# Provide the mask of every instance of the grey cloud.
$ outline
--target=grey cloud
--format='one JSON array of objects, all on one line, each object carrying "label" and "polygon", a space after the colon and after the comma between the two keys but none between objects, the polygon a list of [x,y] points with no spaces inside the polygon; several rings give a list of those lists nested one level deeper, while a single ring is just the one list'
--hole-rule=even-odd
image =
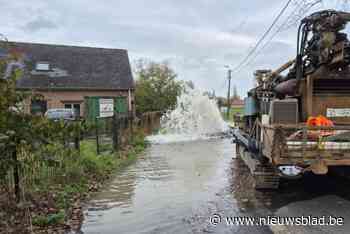
[{"label": "grey cloud", "polygon": [[[0,0],[4,13],[0,15],[0,20],[5,23],[2,32],[11,40],[77,45],[81,45],[128,49],[131,61],[143,57],[147,57],[157,61],[167,60],[176,70],[180,79],[193,80],[197,86],[206,89],[216,89],[216,93],[223,95],[225,90],[226,70],[222,67],[226,64],[233,66],[237,65],[264,32],[285,3],[279,0],[260,1],[256,0],[237,1],[233,0],[153,0],[149,1],[131,0],[54,0],[6,1]],[[271,42],[269,46],[250,64],[244,67],[241,72],[235,73],[233,81],[242,96],[252,85],[252,75],[255,68],[266,67],[274,68],[296,54],[294,49],[296,34],[294,28],[287,31],[279,33]],[[325,8],[331,7],[325,4]]]},{"label": "grey cloud", "polygon": [[37,18],[33,20],[26,23],[22,28],[23,30],[31,32],[36,32],[43,29],[57,29],[58,26],[52,21],[46,18],[42,17],[37,17]]}]

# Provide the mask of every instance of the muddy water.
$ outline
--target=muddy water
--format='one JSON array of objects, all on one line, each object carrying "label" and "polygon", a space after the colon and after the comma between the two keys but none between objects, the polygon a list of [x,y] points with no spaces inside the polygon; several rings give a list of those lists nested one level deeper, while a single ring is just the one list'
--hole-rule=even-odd
[{"label": "muddy water", "polygon": [[[86,234],[132,233],[271,233],[274,227],[244,226],[227,226],[223,223],[213,227],[209,222],[209,217],[215,213],[225,216],[260,216],[273,215],[290,216],[303,210],[315,215],[333,214],[350,220],[350,212],[344,212],[350,210],[350,182],[323,176],[307,176],[302,180],[283,183],[279,191],[255,191],[251,186],[251,179],[247,170],[240,160],[235,159],[234,147],[228,139],[217,139],[213,140],[163,144],[150,146],[144,154],[135,163],[116,175],[112,182],[92,199],[85,210],[85,220],[81,231]],[[340,227],[346,234],[350,224],[345,227]],[[316,233],[303,230],[298,233]],[[341,204],[342,210],[333,204]]]},{"label": "muddy water", "polygon": [[85,219],[82,231],[86,233],[193,233],[206,231],[207,222],[210,213],[217,209],[217,200],[225,207],[230,207],[235,211],[235,203],[229,190],[230,186],[230,167],[234,153],[233,146],[228,139],[215,139],[217,140],[197,141],[193,142],[153,145],[148,148],[144,155],[139,158],[136,163],[117,175],[109,186],[91,201],[85,213]]}]

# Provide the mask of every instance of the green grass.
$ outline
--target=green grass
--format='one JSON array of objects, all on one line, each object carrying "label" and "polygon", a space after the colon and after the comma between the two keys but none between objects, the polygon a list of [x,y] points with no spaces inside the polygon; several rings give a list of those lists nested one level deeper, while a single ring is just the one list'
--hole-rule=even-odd
[{"label": "green grass", "polygon": [[81,157],[81,164],[84,170],[84,173],[92,175],[101,176],[108,175],[113,171],[119,168],[128,164],[136,159],[137,154],[143,151],[147,145],[147,142],[145,142],[145,137],[142,131],[137,131],[133,137],[130,143],[130,147],[127,152],[117,152],[113,153],[111,152],[107,152],[97,155],[96,150],[96,143],[93,141],[81,141],[81,151],[80,153]]},{"label": "green grass", "polygon": [[[38,184],[35,189],[38,198],[44,194],[54,194],[55,206],[57,209],[57,213],[51,214],[38,214],[33,216],[33,223],[34,225],[43,227],[62,223],[66,219],[67,210],[71,207],[74,202],[74,198],[78,197],[82,197],[89,192],[89,185],[94,184],[100,185],[105,181],[113,174],[134,162],[137,158],[137,155],[143,151],[147,145],[143,134],[140,130],[133,137],[129,147],[125,151],[111,152],[107,152],[97,155],[96,150],[96,145],[95,141],[87,140],[81,141],[80,148],[80,153],[75,151],[74,152],[65,150],[59,147],[50,150],[61,152],[57,156],[59,157],[60,165],[57,169],[56,173],[58,176],[49,180],[45,179],[40,179]],[[43,166],[42,170],[47,169]]]},{"label": "green grass", "polygon": [[59,212],[54,214],[50,214],[46,216],[44,215],[39,215],[33,218],[32,224],[37,226],[44,227],[51,225],[62,224],[64,223],[65,213],[62,211]]},{"label": "green grass", "polygon": [[110,152],[99,155],[97,155],[96,150],[96,143],[93,141],[83,141],[81,142],[80,155],[81,159],[80,160],[80,164],[83,168],[83,173],[87,175],[87,176],[92,175],[96,175],[94,176],[100,177],[110,173],[114,168],[114,166],[117,160],[117,158],[115,154]]},{"label": "green grass", "polygon": [[237,114],[243,114],[244,108],[242,107],[238,107],[240,108],[233,107],[235,108],[230,108],[229,113],[229,118],[227,118],[227,114],[225,110],[225,112],[221,112],[222,116],[223,116],[224,120],[231,122],[233,122],[233,116]]}]

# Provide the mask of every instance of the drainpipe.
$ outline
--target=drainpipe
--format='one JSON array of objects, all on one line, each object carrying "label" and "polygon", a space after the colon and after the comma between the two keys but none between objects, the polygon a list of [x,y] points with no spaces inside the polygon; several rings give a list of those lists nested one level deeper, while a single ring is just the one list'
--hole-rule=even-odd
[{"label": "drainpipe", "polygon": [[128,109],[131,114],[132,110],[132,103],[131,98],[132,98],[131,94],[131,90],[129,88],[128,90]]}]

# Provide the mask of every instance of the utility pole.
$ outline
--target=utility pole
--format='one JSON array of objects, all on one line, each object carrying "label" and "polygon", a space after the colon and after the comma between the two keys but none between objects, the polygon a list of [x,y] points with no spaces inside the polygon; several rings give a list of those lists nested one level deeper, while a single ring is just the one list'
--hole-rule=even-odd
[{"label": "utility pole", "polygon": [[230,105],[230,99],[231,79],[232,70],[229,67],[228,72],[228,87],[227,102],[227,119],[229,119]]}]

